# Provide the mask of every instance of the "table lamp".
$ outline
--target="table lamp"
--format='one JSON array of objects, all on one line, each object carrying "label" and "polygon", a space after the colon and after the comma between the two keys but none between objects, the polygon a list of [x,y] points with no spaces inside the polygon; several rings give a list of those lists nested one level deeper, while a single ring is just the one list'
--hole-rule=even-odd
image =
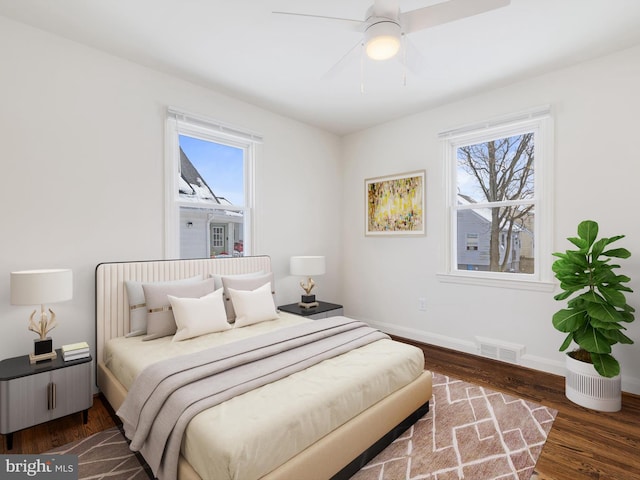
[{"label": "table lamp", "polygon": [[311,291],[316,284],[311,277],[313,275],[323,275],[325,272],[325,256],[295,256],[290,258],[290,273],[293,275],[307,276],[308,278],[306,285],[303,280],[299,283],[305,292],[305,295],[302,295],[298,306],[305,308],[315,307],[319,305]]},{"label": "table lamp", "polygon": [[55,313],[50,309],[46,311],[45,304],[55,303],[72,299],[73,290],[72,271],[68,269],[45,269],[43,270],[30,270],[10,272],[11,305],[41,305],[40,319],[38,323],[34,320],[37,310],[33,311],[29,320],[28,329],[38,334],[39,338],[34,341],[34,352],[29,355],[30,363],[57,358],[52,345],[52,339],[46,335],[56,326]]}]

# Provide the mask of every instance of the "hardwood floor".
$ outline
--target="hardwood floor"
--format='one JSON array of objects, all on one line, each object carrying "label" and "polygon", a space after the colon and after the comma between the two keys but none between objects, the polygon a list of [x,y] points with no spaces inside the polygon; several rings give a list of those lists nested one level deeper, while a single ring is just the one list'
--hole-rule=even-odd
[{"label": "hardwood floor", "polygon": [[116,425],[113,411],[101,395],[96,395],[89,411],[88,424],[83,424],[82,413],[77,413],[41,424],[34,427],[15,432],[13,436],[13,447],[10,451],[6,449],[6,439],[0,442],[0,453],[21,454],[38,454],[91,435]]},{"label": "hardwood floor", "polygon": [[[433,346],[402,340],[417,345],[425,351],[425,368],[540,403],[558,410],[558,414],[536,467],[542,480],[640,480],[640,396],[623,394],[622,411],[614,413],[604,413],[587,410],[568,401],[564,394],[564,378],[562,377]],[[89,412],[89,423],[83,426],[80,413],[14,433],[14,448],[7,452],[5,442],[1,442],[0,453],[41,453],[92,434],[115,425],[112,411],[101,396],[96,396]]]},{"label": "hardwood floor", "polygon": [[640,480],[640,396],[623,394],[621,411],[613,413],[594,412],[574,404],[564,396],[564,377],[549,374],[447,349],[403,340],[423,348],[425,355],[425,368],[453,377],[478,384],[536,402],[559,411],[537,464],[536,469],[541,480]]}]

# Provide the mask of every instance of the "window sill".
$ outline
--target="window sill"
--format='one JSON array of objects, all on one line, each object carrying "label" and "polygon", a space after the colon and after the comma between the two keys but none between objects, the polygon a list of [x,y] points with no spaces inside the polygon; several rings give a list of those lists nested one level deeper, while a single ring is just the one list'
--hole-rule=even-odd
[{"label": "window sill", "polygon": [[553,292],[556,286],[555,283],[545,281],[513,278],[491,278],[487,276],[482,276],[459,273],[438,273],[437,278],[444,283],[452,283],[468,285],[473,285],[495,287],[509,289],[525,290],[541,292]]}]

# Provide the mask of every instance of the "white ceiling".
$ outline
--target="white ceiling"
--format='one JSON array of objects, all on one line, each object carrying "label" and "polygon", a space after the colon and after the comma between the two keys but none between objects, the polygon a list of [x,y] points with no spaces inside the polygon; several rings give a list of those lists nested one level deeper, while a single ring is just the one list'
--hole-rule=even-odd
[{"label": "white ceiling", "polygon": [[[410,46],[408,61],[421,67],[417,73],[409,71],[403,83],[404,67],[396,59],[382,63],[367,61],[361,76],[359,48],[355,48],[338,69],[333,66],[360,41],[360,34],[347,29],[339,22],[273,14],[272,11],[287,11],[363,20],[371,0],[0,0],[0,14],[147,66],[167,72],[338,134],[348,133],[467,96],[474,93],[629,47],[640,44],[640,0],[513,0],[507,7],[407,35]],[[437,3],[442,0],[400,0],[401,11],[407,11]],[[411,54],[413,48],[421,54],[419,60]]]}]

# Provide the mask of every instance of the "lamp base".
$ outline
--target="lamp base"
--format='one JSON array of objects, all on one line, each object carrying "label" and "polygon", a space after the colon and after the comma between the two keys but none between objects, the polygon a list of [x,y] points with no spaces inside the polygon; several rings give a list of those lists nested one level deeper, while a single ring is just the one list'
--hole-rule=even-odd
[{"label": "lamp base", "polygon": [[51,337],[47,337],[43,339],[34,339],[34,355],[38,355],[47,354],[53,352],[53,346]]},{"label": "lamp base", "polygon": [[317,307],[319,306],[319,302],[315,301],[316,302],[308,302],[310,303],[304,302],[299,302],[298,305],[299,306],[303,308],[309,309],[310,308]]},{"label": "lamp base", "polygon": [[307,295],[301,295],[301,303],[312,303],[316,302],[316,298],[315,295],[309,294],[305,294]]},{"label": "lamp base", "polygon": [[304,295],[301,295],[301,301],[297,305],[303,308],[311,308],[319,306],[319,304],[316,300],[316,299],[315,295],[308,294]]},{"label": "lamp base", "polygon": [[54,359],[58,356],[53,348],[52,339],[48,337],[44,339],[34,339],[34,353],[29,354],[30,363],[33,364],[37,362]]},{"label": "lamp base", "polygon": [[57,358],[57,353],[54,351],[52,352],[36,355],[32,353],[29,354],[29,360],[30,364],[34,364],[43,361],[49,361],[54,359]]}]

